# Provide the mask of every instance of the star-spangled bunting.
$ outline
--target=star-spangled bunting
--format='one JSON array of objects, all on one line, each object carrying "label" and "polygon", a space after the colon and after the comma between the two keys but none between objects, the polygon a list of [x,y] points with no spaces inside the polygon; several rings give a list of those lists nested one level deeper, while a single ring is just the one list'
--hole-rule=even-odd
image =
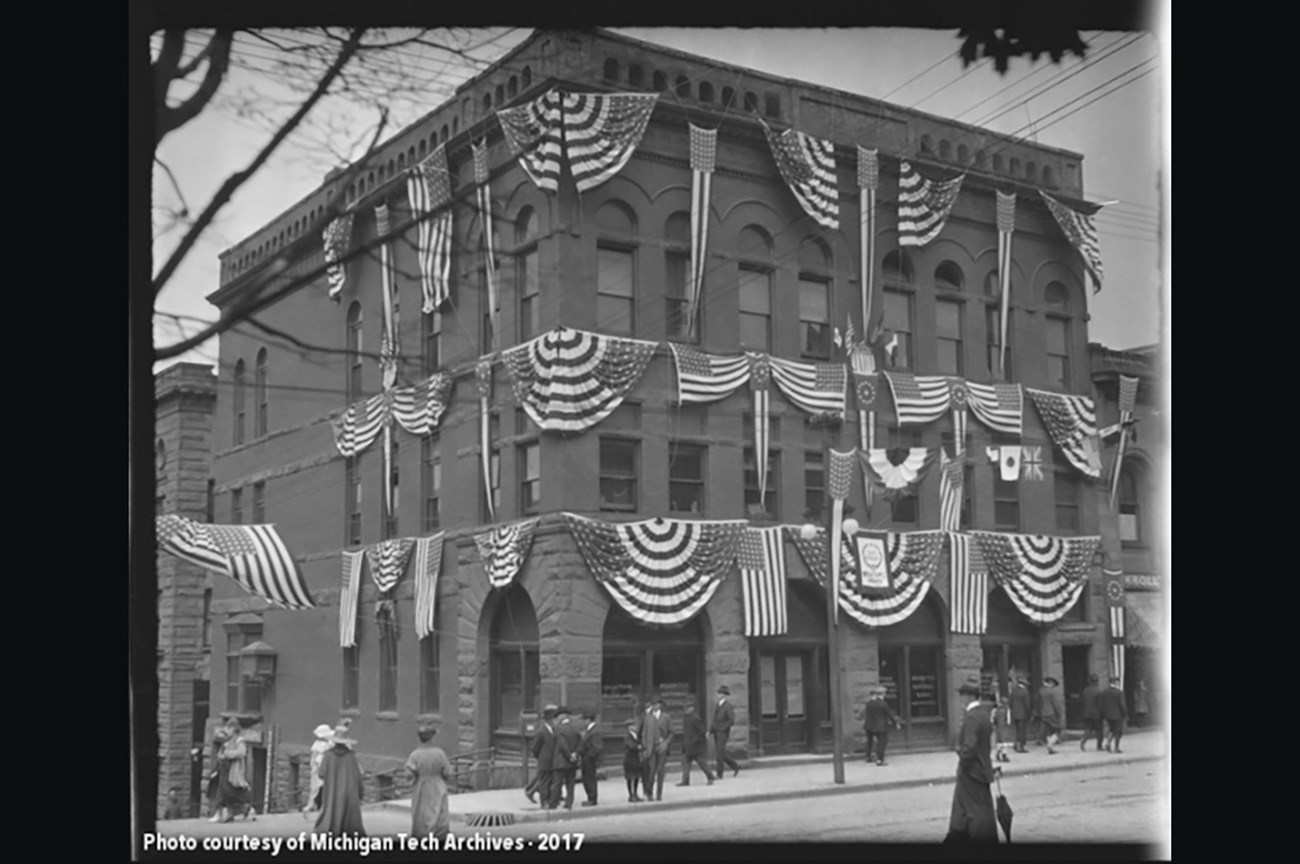
[{"label": "star-spangled bunting", "polygon": [[1103,269],[1098,238],[1091,214],[1085,214],[1067,206],[1041,190],[1039,190],[1050,211],[1063,232],[1082,257],[1086,268],[1094,279],[1094,293],[1101,291],[1103,279]]},{"label": "star-spangled bunting", "polygon": [[1086,586],[1094,555],[1100,543],[1100,537],[1062,537],[1005,533],[971,532],[971,537],[980,544],[980,550],[996,583],[1002,587],[1013,602],[1027,618],[1038,623],[1051,623],[1060,619],[1075,603]]},{"label": "star-spangled bunting", "polygon": [[341,554],[342,570],[342,581],[339,604],[339,627],[340,647],[346,648],[355,646],[356,642],[355,635],[361,582],[360,577],[364,552],[343,550]]},{"label": "star-spangled bunting", "polygon": [[839,204],[833,142],[813,137],[792,129],[777,133],[769,127],[760,118],[775,161],[782,177],[806,213],[826,229],[839,230]]},{"label": "star-spangled bunting", "polygon": [[486,575],[493,588],[504,588],[510,585],[527,559],[538,518],[534,518],[493,528],[474,537]]},{"label": "star-spangled bunting", "polygon": [[973,414],[984,424],[995,431],[1020,437],[1023,431],[1023,392],[1020,385],[1000,383],[988,384],[966,381],[966,402]]},{"label": "star-spangled bunting", "polygon": [[924,246],[937,237],[943,228],[959,193],[965,174],[946,181],[933,181],[922,177],[909,162],[903,161],[900,166],[898,222],[899,246]]},{"label": "star-spangled bunting", "polygon": [[291,609],[311,608],[315,606],[299,569],[273,525],[216,525],[199,523],[177,515],[156,516],[157,543],[160,549],[198,566],[230,577],[247,590],[282,608]]},{"label": "star-spangled bunting", "polygon": [[327,267],[328,296],[336,301],[346,282],[346,265],[340,261],[347,253],[351,244],[354,218],[354,213],[344,213],[331,221],[323,230],[324,257]]},{"label": "star-spangled bunting", "polygon": [[697,323],[699,298],[703,296],[711,196],[711,179],[715,167],[717,130],[707,130],[688,123],[690,142],[690,159],[692,174],[691,225],[691,272],[686,286],[687,304],[686,320],[688,337],[694,339]]},{"label": "star-spangled bunting", "polygon": [[403,538],[386,540],[365,549],[366,557],[372,579],[380,592],[386,593],[392,590],[404,571],[415,540]]},{"label": "star-spangled bunting", "polygon": [[1002,377],[1006,378],[1005,365],[1011,282],[1012,258],[1012,237],[1015,225],[1016,197],[1014,193],[1004,193],[997,190],[998,270],[1000,285],[999,336],[999,369]]},{"label": "star-spangled bunting", "polygon": [[452,378],[444,373],[437,373],[411,387],[397,388],[357,402],[347,408],[341,416],[332,422],[335,444],[342,456],[354,456],[368,448],[390,422],[394,420],[411,434],[421,436],[429,434],[437,428],[448,407]]},{"label": "star-spangled bunting", "polygon": [[445,532],[440,532],[431,536],[415,539],[415,627],[418,639],[424,639],[435,632],[437,587],[443,552]]},{"label": "star-spangled bunting", "polygon": [[408,197],[412,218],[418,220],[416,252],[420,271],[423,297],[422,313],[429,314],[440,308],[450,295],[451,240],[453,228],[450,182],[445,145],[439,146],[425,159],[410,169],[407,182]]},{"label": "star-spangled bunting", "polygon": [[887,501],[892,501],[899,497],[917,494],[917,488],[934,460],[934,451],[924,447],[909,448],[881,448],[858,452],[858,456],[866,468],[870,469],[871,482],[878,494]]},{"label": "star-spangled bunting", "polygon": [[788,630],[788,613],[783,533],[780,526],[767,528],[746,528],[741,535],[738,547],[738,562],[741,581],[744,616],[744,635],[748,638],[784,635]]},{"label": "star-spangled bunting", "polygon": [[815,416],[824,416],[841,419],[845,410],[847,375],[842,363],[807,363],[771,357],[770,361],[773,380],[786,398],[802,410]]},{"label": "star-spangled bunting", "polygon": [[592,189],[614,176],[628,161],[642,138],[658,98],[657,94],[633,93],[565,93],[563,97],[563,119],[565,152],[578,193]]},{"label": "star-spangled bunting", "polygon": [[750,376],[750,361],[746,355],[722,356],[706,354],[692,347],[669,342],[669,347],[673,355],[678,381],[678,401],[683,404],[718,401],[729,396],[746,383]]},{"label": "star-spangled bunting", "polygon": [[1091,397],[1060,394],[1026,388],[1040,415],[1051,439],[1073,465],[1086,475],[1096,478],[1100,477],[1101,467],[1098,449],[1095,405]]},{"label": "star-spangled bunting", "polygon": [[518,160],[520,166],[538,188],[553,192],[557,191],[561,168],[561,96],[558,91],[550,90],[528,104],[514,108],[497,110],[496,114],[508,146]]},{"label": "star-spangled bunting", "polygon": [[950,385],[948,379],[941,376],[916,376],[909,373],[884,372],[894,398],[898,424],[925,424],[938,419],[950,409]]}]

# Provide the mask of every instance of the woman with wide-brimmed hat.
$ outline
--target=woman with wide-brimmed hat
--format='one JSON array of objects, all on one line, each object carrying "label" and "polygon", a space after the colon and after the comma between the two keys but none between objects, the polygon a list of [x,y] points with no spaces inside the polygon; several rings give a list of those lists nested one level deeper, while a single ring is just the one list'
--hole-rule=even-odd
[{"label": "woman with wide-brimmed hat", "polygon": [[421,744],[410,755],[404,767],[413,774],[412,801],[412,837],[422,837],[432,834],[440,840],[444,839],[449,831],[450,821],[448,786],[454,779],[453,768],[445,752],[433,743],[438,729],[431,724],[424,724],[416,731]]},{"label": "woman with wide-brimmed hat", "polygon": [[327,724],[319,724],[313,732],[315,739],[310,749],[310,778],[309,792],[307,802],[302,811],[304,818],[310,818],[310,813],[321,809],[320,798],[323,781],[318,774],[319,768],[325,754],[333,745],[333,728]]},{"label": "woman with wide-brimmed hat", "polygon": [[317,773],[323,782],[321,793],[321,810],[315,825],[315,832],[336,835],[366,836],[360,806],[364,791],[364,779],[354,751],[357,742],[348,736],[348,726],[340,725],[334,729],[331,739],[332,747],[325,752]]}]

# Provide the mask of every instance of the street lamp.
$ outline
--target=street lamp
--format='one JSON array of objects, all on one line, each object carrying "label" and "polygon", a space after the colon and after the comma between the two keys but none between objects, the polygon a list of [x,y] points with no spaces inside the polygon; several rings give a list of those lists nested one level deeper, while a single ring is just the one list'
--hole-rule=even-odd
[{"label": "street lamp", "polygon": [[[826,540],[826,566],[827,580],[826,591],[829,634],[829,647],[830,683],[834,782],[841,785],[845,783],[841,709],[841,699],[842,681],[840,667],[838,625],[835,605],[838,601],[831,578],[833,556],[840,551],[832,548],[830,523],[834,517],[833,508],[827,511]],[[850,517],[842,521],[841,529],[845,537],[851,537],[857,533],[860,527],[858,521]],[[806,541],[815,539],[818,528],[809,521],[800,528],[800,537]]]}]

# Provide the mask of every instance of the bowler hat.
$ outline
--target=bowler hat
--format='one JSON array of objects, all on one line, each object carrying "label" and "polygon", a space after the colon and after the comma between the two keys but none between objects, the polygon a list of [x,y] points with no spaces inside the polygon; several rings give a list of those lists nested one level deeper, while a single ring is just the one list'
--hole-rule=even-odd
[{"label": "bowler hat", "polygon": [[724,685],[720,685],[717,689],[717,693],[728,696],[730,695],[730,690],[728,686]]},{"label": "bowler hat", "polygon": [[979,696],[981,692],[981,683],[978,676],[968,676],[964,682],[957,688],[958,694]]},{"label": "bowler hat", "polygon": [[570,709],[566,706],[560,706],[556,708],[556,715],[570,715],[571,713]]},{"label": "bowler hat", "polygon": [[549,704],[544,707],[542,714],[543,718],[552,718],[556,716],[557,710],[557,705]]}]

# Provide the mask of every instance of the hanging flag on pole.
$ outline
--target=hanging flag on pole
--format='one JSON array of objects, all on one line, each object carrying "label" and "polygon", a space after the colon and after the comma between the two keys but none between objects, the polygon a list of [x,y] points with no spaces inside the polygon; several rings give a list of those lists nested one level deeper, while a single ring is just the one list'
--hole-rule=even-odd
[{"label": "hanging flag on pole", "polygon": [[1118,405],[1120,417],[1120,439],[1112,471],[1110,498],[1111,509],[1115,507],[1121,470],[1129,429],[1132,424],[1135,411],[1136,393],[1140,381],[1139,377],[1120,375]]},{"label": "hanging flag on pole", "polygon": [[344,213],[331,221],[323,230],[324,257],[327,267],[328,296],[337,301],[346,281],[346,265],[339,260],[348,252],[351,242],[354,218],[354,213]]},{"label": "hanging flag on pole", "polygon": [[753,401],[754,453],[759,494],[759,504],[765,509],[766,482],[768,473],[770,392],[769,387],[771,372],[767,355],[754,352],[747,352],[750,368],[749,378]]},{"label": "hanging flag on pole", "polygon": [[860,190],[860,234],[862,294],[862,331],[864,336],[870,332],[870,317],[872,308],[874,281],[875,239],[875,214],[879,177],[878,151],[857,145],[858,167],[857,179]]},{"label": "hanging flag on pole", "polygon": [[490,428],[490,401],[492,389],[492,364],[490,358],[484,357],[476,364],[476,383],[480,401],[480,442],[482,474],[490,521],[495,522],[495,505],[491,471]]},{"label": "hanging flag on pole", "polygon": [[[396,306],[392,285],[390,258],[390,244],[386,242],[380,245],[381,282],[383,309],[383,315],[380,352],[380,361],[382,385],[385,390],[391,389],[395,384],[397,375],[397,334]],[[390,232],[389,208],[385,202],[376,206],[375,210],[377,234],[382,237]]]},{"label": "hanging flag on pole", "polygon": [[[875,405],[877,385],[877,377],[874,357],[866,343],[854,343],[850,339],[845,341],[852,346],[849,350],[849,363],[855,385],[854,390],[858,409],[859,429],[859,450],[865,453],[875,449]],[[872,506],[873,498],[872,484],[868,475],[868,466],[863,462],[863,471],[865,502],[868,509]]]},{"label": "hanging flag on pole", "polygon": [[500,317],[493,218],[491,207],[490,180],[486,139],[471,145],[472,150],[477,202],[483,234],[483,240],[486,252],[485,275],[487,284],[490,321],[492,339],[490,348],[494,351],[500,349]]},{"label": "hanging flag on pole", "polygon": [[198,523],[176,514],[156,517],[157,544],[160,549],[206,569],[229,576],[247,590],[280,607],[291,609],[314,608],[314,604],[301,573],[274,526],[269,524],[243,525],[217,525]]},{"label": "hanging flag on pole", "polygon": [[1111,674],[1120,678],[1122,689],[1124,674],[1124,651],[1127,639],[1126,624],[1126,597],[1122,571],[1103,568],[1109,617],[1109,624],[1111,648]]},{"label": "hanging flag on pole", "polygon": [[699,298],[703,296],[703,292],[707,247],[712,174],[715,168],[717,131],[702,129],[689,123],[690,157],[692,177],[691,232],[691,271],[687,286],[687,332],[689,338],[694,338]]},{"label": "hanging flag on pole", "polygon": [[443,552],[444,531],[428,537],[415,539],[415,627],[418,639],[423,639],[435,632],[437,586]]},{"label": "hanging flag on pole", "polygon": [[740,574],[745,618],[744,635],[748,638],[783,635],[788,632],[786,582],[782,526],[766,528],[746,528],[741,535],[738,550],[738,562]]},{"label": "hanging flag on pole", "polygon": [[1056,221],[1066,236],[1082,257],[1085,267],[1094,279],[1094,294],[1101,290],[1103,278],[1103,268],[1097,232],[1092,218],[1092,214],[1086,214],[1068,207],[1040,189],[1040,193]]},{"label": "hanging flag on pole", "polygon": [[964,174],[947,181],[932,181],[925,178],[907,161],[903,161],[900,168],[898,226],[899,246],[924,246],[937,237],[948,219],[964,179]]},{"label": "hanging flag on pole", "polygon": [[944,448],[940,447],[940,496],[941,500],[940,529],[954,533],[960,529],[960,518],[963,493],[965,458],[965,453],[959,450],[954,458],[949,459]]},{"label": "hanging flag on pole", "polygon": [[342,581],[339,604],[340,647],[346,648],[356,646],[355,634],[360,588],[360,575],[364,552],[344,550],[341,554],[342,562]]},{"label": "hanging flag on pole", "polygon": [[832,515],[830,539],[831,557],[831,578],[829,588],[834,599],[834,622],[837,626],[840,601],[840,580],[843,512],[844,504],[850,492],[853,473],[854,451],[842,452],[830,448],[829,455],[828,492],[832,500]]},{"label": "hanging flag on pole", "polygon": [[428,314],[442,306],[450,294],[451,239],[453,227],[449,175],[444,144],[439,146],[425,159],[410,169],[407,183],[408,197],[412,218],[417,220],[417,257],[420,271],[423,296],[423,313]]},{"label": "hanging flag on pole", "polygon": [[1016,196],[998,191],[996,195],[997,199],[998,255],[998,268],[1000,283],[1000,316],[999,367],[1002,378],[1007,378],[1005,367],[1009,313],[1012,261],[1012,235],[1014,231]]},{"label": "hanging flag on pole", "polygon": [[777,134],[759,117],[780,174],[806,213],[826,229],[838,230],[839,205],[833,142],[813,137],[790,128]]},{"label": "hanging flag on pole", "polygon": [[954,532],[948,534],[950,547],[951,631],[955,633],[982,634],[987,631],[988,611],[989,573],[978,543],[972,543],[969,535]]}]

